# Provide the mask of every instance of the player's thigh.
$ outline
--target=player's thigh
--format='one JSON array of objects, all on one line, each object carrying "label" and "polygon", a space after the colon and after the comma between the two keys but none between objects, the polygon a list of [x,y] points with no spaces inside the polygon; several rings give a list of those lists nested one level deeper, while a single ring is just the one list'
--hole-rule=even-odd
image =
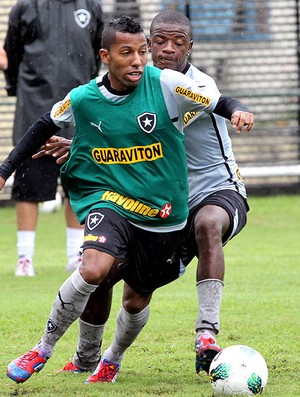
[{"label": "player's thigh", "polygon": [[[214,193],[208,196],[197,205],[193,207],[190,211],[187,224],[184,230],[183,237],[183,242],[181,252],[181,259],[186,267],[194,257],[198,255],[198,243],[196,239],[196,232],[201,233],[200,225],[209,225],[209,223],[217,222],[219,226],[222,239],[222,244],[224,245],[233,237],[240,232],[247,222],[247,213],[249,209],[247,202],[237,191],[224,189]],[[220,220],[216,220],[216,216],[220,216]],[[211,216],[211,220],[208,220],[209,216]]]},{"label": "player's thigh", "polygon": [[94,209],[89,212],[85,220],[84,239],[83,250],[92,249],[106,253],[123,262],[127,258],[129,245],[133,239],[132,228],[131,224],[127,220],[111,209],[105,208],[97,208],[99,209]]},{"label": "player's thigh", "polygon": [[81,273],[87,282],[92,279],[98,283],[103,281],[105,277],[111,277],[104,282],[112,284],[117,281],[113,279],[119,276],[114,271],[114,266],[125,261],[128,255],[128,245],[132,238],[131,227],[127,220],[122,217],[113,210],[105,208],[98,208],[90,211],[85,222],[83,250],[83,262],[80,268]]}]

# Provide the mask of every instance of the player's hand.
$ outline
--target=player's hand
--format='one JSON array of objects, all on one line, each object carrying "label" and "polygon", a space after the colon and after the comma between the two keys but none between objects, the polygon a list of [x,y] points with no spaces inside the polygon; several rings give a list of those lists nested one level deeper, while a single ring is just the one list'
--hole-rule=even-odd
[{"label": "player's hand", "polygon": [[70,153],[70,147],[73,141],[62,137],[55,136],[53,137],[52,137],[41,147],[37,153],[32,156],[32,158],[36,159],[42,157],[46,155],[49,155],[55,158],[56,158],[56,163],[58,164],[62,164],[68,160]]},{"label": "player's hand", "polygon": [[243,111],[236,111],[232,114],[231,119],[231,123],[233,127],[236,131],[237,133],[241,133],[244,128],[246,126],[245,130],[246,132],[250,132],[254,124],[254,115],[251,113]]},{"label": "player's hand", "polygon": [[1,191],[5,184],[6,180],[4,179],[0,176],[0,191]]}]

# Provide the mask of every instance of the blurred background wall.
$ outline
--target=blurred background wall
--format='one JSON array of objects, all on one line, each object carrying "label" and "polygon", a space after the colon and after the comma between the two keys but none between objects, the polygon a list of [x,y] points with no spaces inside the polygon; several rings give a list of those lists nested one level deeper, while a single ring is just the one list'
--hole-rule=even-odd
[{"label": "blurred background wall", "polygon": [[[194,45],[192,56],[192,63],[215,79],[220,90],[223,94],[237,97],[245,102],[256,117],[255,127],[250,134],[237,135],[229,128],[237,161],[249,191],[265,194],[300,191],[300,141],[299,136],[300,113],[299,98],[300,88],[299,13],[299,0],[154,0],[150,2],[145,0],[101,0],[106,20],[123,14],[132,15],[140,20],[147,34],[151,20],[161,9],[172,8],[183,12],[192,20]],[[4,76],[0,71],[0,163],[11,148],[11,133],[15,100],[6,96]],[[16,0],[1,0],[0,9],[0,46],[3,42],[7,26],[9,11]],[[0,201],[9,200],[9,185],[0,195]]]}]

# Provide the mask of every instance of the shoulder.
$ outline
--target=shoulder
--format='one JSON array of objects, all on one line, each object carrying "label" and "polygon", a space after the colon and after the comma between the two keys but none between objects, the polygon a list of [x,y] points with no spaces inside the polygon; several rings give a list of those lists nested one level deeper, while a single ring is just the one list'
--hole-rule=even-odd
[{"label": "shoulder", "polygon": [[190,79],[189,77],[177,71],[176,71],[169,69],[165,69],[161,71],[161,77],[162,81],[168,81],[169,83],[176,84],[186,81],[189,81]]},{"label": "shoulder", "polygon": [[87,83],[80,85],[74,88],[69,92],[72,93],[79,93],[83,92],[83,93],[94,87],[95,87],[96,81],[96,79],[92,79]]},{"label": "shoulder", "polygon": [[186,76],[197,82],[201,84],[204,84],[212,88],[217,88],[217,86],[215,80],[210,76],[191,64],[190,67],[186,73]]},{"label": "shoulder", "polygon": [[101,2],[98,1],[100,0],[80,0],[84,2],[83,3],[89,6],[100,6],[101,8]]},{"label": "shoulder", "polygon": [[32,13],[33,4],[32,0],[18,0],[13,6],[11,9],[10,14],[11,15],[17,14],[21,14],[25,12],[27,10],[31,10]]},{"label": "shoulder", "polygon": [[[198,90],[199,86],[198,81],[183,73],[169,69],[165,69],[161,71],[161,75],[160,79],[161,81],[161,85],[167,87],[172,91],[176,92],[177,89]],[[203,89],[201,90],[206,89],[206,84],[202,83],[200,88]]]},{"label": "shoulder", "polygon": [[160,76],[162,71],[158,68],[151,65],[147,65],[144,70],[145,73],[151,76]]},{"label": "shoulder", "polygon": [[157,84],[161,86],[161,82],[160,78],[161,74],[162,71],[159,69],[153,66],[149,65],[147,65],[144,70],[143,77],[143,84],[151,84],[149,85]]}]

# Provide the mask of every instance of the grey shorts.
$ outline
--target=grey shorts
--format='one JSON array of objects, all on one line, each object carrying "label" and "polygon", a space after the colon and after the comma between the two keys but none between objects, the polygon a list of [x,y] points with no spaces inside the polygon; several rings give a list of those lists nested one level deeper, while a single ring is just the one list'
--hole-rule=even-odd
[{"label": "grey shorts", "polygon": [[178,278],[180,274],[180,269],[179,250],[181,246],[182,231],[163,233],[150,232],[136,227],[114,211],[110,209],[102,208],[90,211],[85,222],[85,233],[83,249],[92,248],[109,254],[118,259],[120,259],[124,262],[118,266],[118,271],[113,274],[116,280],[123,279],[132,289],[141,294],[150,294],[156,289]]},{"label": "grey shorts", "polygon": [[184,265],[187,266],[195,256],[198,256],[198,249],[195,237],[195,233],[194,220],[199,210],[207,205],[214,205],[223,208],[228,214],[230,221],[230,225],[227,231],[223,236],[222,240],[223,242],[223,246],[233,237],[239,233],[246,224],[247,220],[247,212],[250,210],[246,200],[236,191],[227,189],[229,190],[223,190],[214,193],[206,197],[202,202],[191,209],[189,215],[187,224],[184,230],[184,234],[182,248],[180,255]]}]

